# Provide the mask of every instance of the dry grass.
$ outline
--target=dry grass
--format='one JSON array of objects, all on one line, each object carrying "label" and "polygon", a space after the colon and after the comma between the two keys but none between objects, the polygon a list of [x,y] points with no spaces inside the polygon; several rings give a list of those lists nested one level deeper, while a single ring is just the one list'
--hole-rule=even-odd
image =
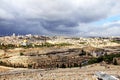
[{"label": "dry grass", "polygon": [[16,72],[17,71],[18,73],[17,74],[13,72],[11,72],[12,74],[10,75],[8,75],[4,74],[7,76],[3,77],[5,76],[3,75],[1,79],[11,80],[15,79],[13,80],[29,80],[27,79],[32,80],[96,80],[96,77],[94,75],[96,72],[101,71],[106,73],[109,74],[117,76],[120,76],[120,70],[119,72],[120,66],[107,65],[107,68],[106,66],[102,66],[99,64],[92,64],[94,65],[85,66],[87,67],[77,68],[68,68],[62,69],[58,68],[60,69],[48,70],[32,70],[32,73],[31,71],[30,73],[31,70],[27,69],[29,70],[23,70],[23,73],[21,70],[17,69],[13,70]]}]

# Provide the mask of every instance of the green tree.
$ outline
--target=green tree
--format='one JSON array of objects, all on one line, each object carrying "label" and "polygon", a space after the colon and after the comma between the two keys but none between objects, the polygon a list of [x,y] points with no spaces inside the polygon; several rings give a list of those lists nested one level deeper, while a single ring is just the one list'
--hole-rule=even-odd
[{"label": "green tree", "polygon": [[78,55],[81,56],[86,55],[86,52],[82,49],[81,53]]},{"label": "green tree", "polygon": [[78,64],[76,63],[74,63],[74,67],[78,67]]},{"label": "green tree", "polygon": [[59,68],[59,64],[57,64],[56,67]]},{"label": "green tree", "polygon": [[113,62],[114,65],[118,65],[117,60],[115,58]]},{"label": "green tree", "polygon": [[66,65],[63,63],[61,66],[61,68],[66,68]]}]

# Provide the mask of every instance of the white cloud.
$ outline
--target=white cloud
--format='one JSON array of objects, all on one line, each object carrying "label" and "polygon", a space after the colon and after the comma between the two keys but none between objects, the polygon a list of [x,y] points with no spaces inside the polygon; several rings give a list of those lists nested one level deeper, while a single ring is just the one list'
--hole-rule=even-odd
[{"label": "white cloud", "polygon": [[[120,20],[118,21],[110,22],[97,26],[99,25],[90,25],[89,23],[87,24],[81,24],[81,27],[79,24],[78,29],[82,31],[79,33],[81,36],[119,36],[120,34],[120,30],[119,32],[120,28]],[[83,33],[81,35],[81,32],[85,32]],[[81,28],[82,25],[82,30]]]},{"label": "white cloud", "polygon": [[10,10],[13,10],[14,8],[14,12],[13,14],[17,13],[19,15],[17,15],[18,17],[35,18],[41,18],[51,20],[60,20],[64,19],[64,20],[68,19],[72,19],[76,20],[76,19],[80,21],[84,21],[83,22],[88,20],[88,22],[94,20],[92,21],[96,20],[100,20],[99,19],[107,17],[111,12],[111,9],[113,13],[114,11],[113,7],[114,9],[118,8],[116,11],[115,9],[116,14],[119,9],[119,7],[115,7],[118,6],[118,2],[117,1],[113,3],[113,0],[108,0],[110,1],[106,0],[107,1],[103,0],[75,0],[77,1],[71,0],[4,0],[4,5],[10,6]]},{"label": "white cloud", "polygon": [[13,19],[15,17],[13,15],[8,13],[6,10],[2,9],[0,9],[0,19]]}]

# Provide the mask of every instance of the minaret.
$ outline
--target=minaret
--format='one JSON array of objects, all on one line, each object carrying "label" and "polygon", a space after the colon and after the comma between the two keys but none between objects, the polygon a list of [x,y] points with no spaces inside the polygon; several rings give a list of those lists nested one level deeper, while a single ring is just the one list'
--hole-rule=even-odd
[{"label": "minaret", "polygon": [[15,37],[16,36],[14,32],[12,36]]}]

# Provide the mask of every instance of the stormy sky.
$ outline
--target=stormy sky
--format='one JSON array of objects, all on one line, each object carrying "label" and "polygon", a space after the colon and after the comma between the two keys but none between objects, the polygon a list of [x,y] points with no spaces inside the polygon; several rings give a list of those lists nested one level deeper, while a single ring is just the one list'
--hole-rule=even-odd
[{"label": "stormy sky", "polygon": [[20,34],[30,34],[49,35],[59,35],[86,36],[120,36],[120,0],[0,0],[0,35],[8,35],[13,33]]}]

